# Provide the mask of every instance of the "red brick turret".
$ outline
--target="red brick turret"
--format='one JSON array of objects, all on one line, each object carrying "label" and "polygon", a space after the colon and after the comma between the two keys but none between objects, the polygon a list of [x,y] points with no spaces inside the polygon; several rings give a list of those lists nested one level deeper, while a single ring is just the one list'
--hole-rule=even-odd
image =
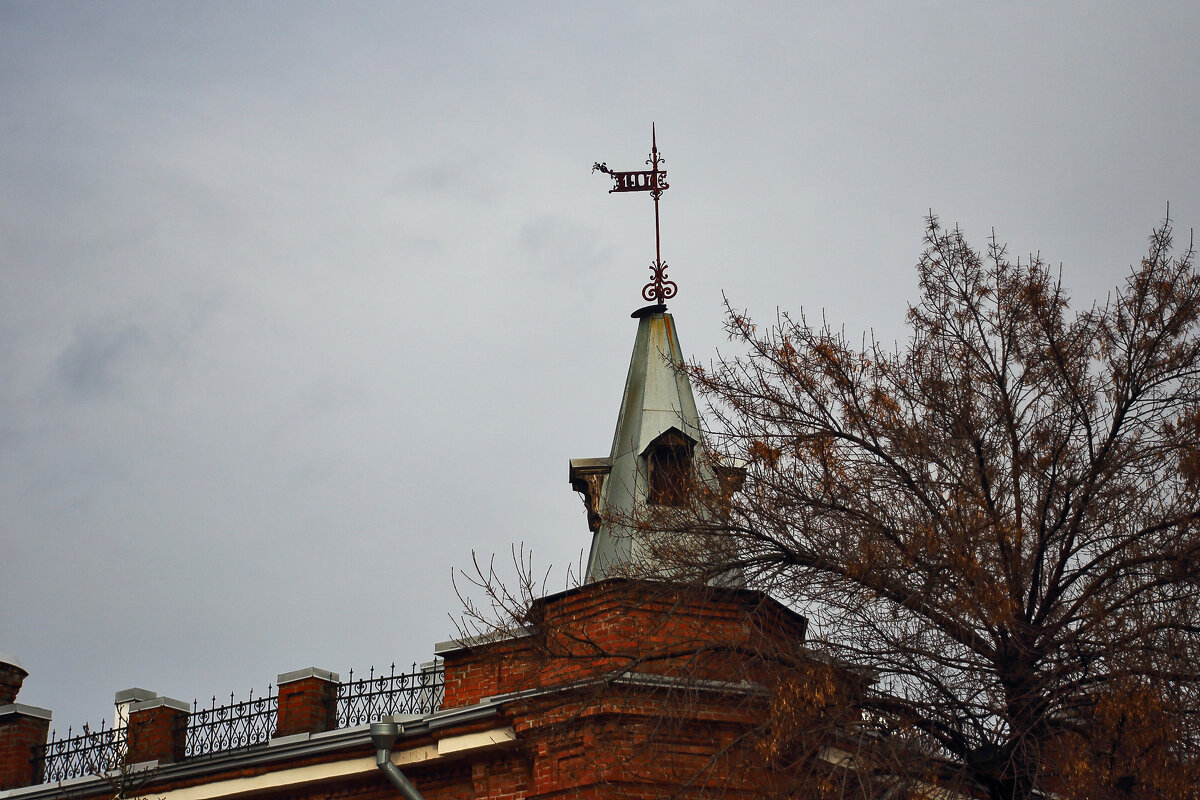
[{"label": "red brick turret", "polygon": [[762,718],[763,667],[775,654],[786,663],[802,659],[806,620],[759,592],[717,587],[695,587],[611,578],[538,600],[530,614],[535,623],[527,634],[488,642],[446,643],[438,647],[445,660],[445,709],[465,707],[491,699],[501,699],[518,736],[533,757],[529,785],[513,792],[530,800],[559,797],[597,798],[613,796],[687,796],[690,784],[702,773],[731,798],[753,795],[766,775],[751,767],[739,737]]}]

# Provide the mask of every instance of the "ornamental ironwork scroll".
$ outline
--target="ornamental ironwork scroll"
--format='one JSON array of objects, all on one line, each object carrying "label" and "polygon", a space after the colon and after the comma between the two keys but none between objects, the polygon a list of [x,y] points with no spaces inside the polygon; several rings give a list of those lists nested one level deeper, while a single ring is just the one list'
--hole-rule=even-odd
[{"label": "ornamental ironwork scroll", "polygon": [[605,162],[594,162],[593,172],[599,171],[608,175],[614,180],[609,193],[638,192],[649,192],[654,202],[656,259],[649,267],[652,274],[651,280],[642,288],[643,300],[665,307],[664,301],[675,296],[678,290],[677,284],[667,278],[667,265],[661,258],[659,199],[669,185],[666,181],[666,171],[660,168],[666,160],[660,156],[656,142],[656,131],[652,124],[652,148],[646,163],[652,169],[635,171],[618,171],[610,169]]},{"label": "ornamental ironwork scroll", "polygon": [[410,672],[397,672],[393,662],[389,673],[377,672],[372,666],[368,676],[355,679],[352,669],[348,681],[339,684],[337,688],[337,727],[352,727],[400,714],[425,716],[440,710],[444,698],[445,680],[444,665],[439,661],[421,666],[413,664]]},{"label": "ornamental ironwork scroll", "polygon": [[127,752],[127,728],[124,724],[110,728],[102,722],[99,730],[91,730],[88,725],[83,725],[83,733],[76,735],[70,727],[65,738],[58,738],[54,732],[44,746],[37,748],[42,765],[41,782],[46,783],[56,783],[76,778],[105,774],[123,763]]},{"label": "ornamental ironwork scroll", "polygon": [[[352,727],[397,714],[428,715],[440,710],[444,700],[445,676],[443,663],[436,661],[422,666],[414,664],[410,671],[399,670],[394,663],[386,674],[371,667],[368,675],[356,677],[352,669],[348,681],[338,684],[336,691],[336,728]],[[218,704],[215,695],[208,706],[202,707],[195,701],[187,722],[184,757],[191,759],[264,745],[275,735],[278,719],[278,695],[275,687],[268,687],[266,695],[256,696],[251,691],[247,700],[238,701],[232,693],[228,703]],[[64,739],[52,732],[46,744],[35,747],[34,758],[40,767],[40,782],[53,783],[93,775],[103,775],[124,763],[128,752],[128,727],[123,716],[114,728],[102,723],[97,730],[84,725],[81,734],[69,728]]]},{"label": "ornamental ironwork scroll", "polygon": [[214,695],[209,707],[199,707],[196,700],[193,704],[193,710],[188,719],[185,750],[185,757],[192,758],[245,748],[266,743],[274,735],[278,714],[278,695],[268,686],[267,695],[255,698],[252,690],[247,700],[237,701],[231,692],[229,704],[218,705]]}]

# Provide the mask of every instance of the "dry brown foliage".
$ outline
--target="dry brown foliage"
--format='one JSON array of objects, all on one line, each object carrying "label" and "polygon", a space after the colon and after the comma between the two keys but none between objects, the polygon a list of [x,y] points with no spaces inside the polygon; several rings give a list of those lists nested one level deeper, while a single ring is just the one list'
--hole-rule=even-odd
[{"label": "dry brown foliage", "polygon": [[712,555],[681,543],[720,538],[754,587],[768,591],[812,617],[812,638],[836,660],[879,676],[861,707],[899,730],[913,730],[960,785],[998,798],[1028,798],[1044,790],[1079,798],[1196,796],[1200,572],[1200,287],[1191,247],[1174,257],[1169,219],[1152,233],[1148,254],[1104,304],[1073,311],[1061,280],[1038,258],[1014,263],[994,240],[982,254],[931,216],[918,272],[922,297],[909,310],[910,339],[903,347],[855,346],[839,331],[785,315],[765,329],[730,309],[727,333],[746,353],[688,369],[694,386],[709,400],[710,445],[749,464],[743,489],[699,525],[679,517],[662,532],[662,557],[675,560],[678,574],[712,574]]},{"label": "dry brown foliage", "polygon": [[[743,354],[686,367],[693,384],[708,401],[708,448],[724,462],[747,464],[740,491],[697,483],[686,508],[655,508],[631,524],[656,532],[658,574],[698,586],[733,573],[809,617],[809,648],[824,659],[757,653],[753,719],[727,750],[770,767],[776,797],[954,797],[954,793],[1010,800],[1052,795],[1080,800],[1196,798],[1200,772],[1200,326],[1200,285],[1192,248],[1173,256],[1170,219],[1153,231],[1147,255],[1105,302],[1074,311],[1062,282],[1038,257],[1014,262],[994,239],[982,253],[930,216],[918,272],[921,296],[909,311],[910,339],[902,346],[856,345],[836,329],[784,314],[766,328],[730,308],[726,329]],[[479,580],[505,621],[527,624],[533,585],[508,593],[492,574]]]}]

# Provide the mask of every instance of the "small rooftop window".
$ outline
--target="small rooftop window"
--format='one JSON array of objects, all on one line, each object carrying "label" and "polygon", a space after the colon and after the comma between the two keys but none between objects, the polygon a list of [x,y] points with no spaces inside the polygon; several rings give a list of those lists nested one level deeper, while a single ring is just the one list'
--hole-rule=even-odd
[{"label": "small rooftop window", "polygon": [[692,483],[692,466],[694,441],[673,427],[653,441],[645,451],[648,485],[648,504],[679,507],[686,504]]}]

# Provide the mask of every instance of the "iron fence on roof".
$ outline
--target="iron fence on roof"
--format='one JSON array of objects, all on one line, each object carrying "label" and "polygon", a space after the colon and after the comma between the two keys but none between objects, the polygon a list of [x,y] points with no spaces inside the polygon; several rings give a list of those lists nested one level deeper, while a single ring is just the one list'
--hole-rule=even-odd
[{"label": "iron fence on roof", "polygon": [[397,673],[395,663],[391,665],[389,673],[376,673],[373,666],[367,676],[355,679],[353,669],[349,674],[349,680],[338,685],[337,698],[337,724],[339,728],[361,725],[393,715],[429,715],[440,709],[444,700],[445,676],[443,663],[439,661],[419,666],[414,663],[410,671]]},{"label": "iron fence on roof", "polygon": [[50,738],[35,755],[35,761],[41,761],[41,782],[53,783],[91,775],[103,775],[121,764],[127,749],[127,729],[123,724],[115,727],[107,727],[103,721],[99,730],[91,730],[85,724],[82,733],[75,735],[70,727],[65,738],[60,738],[52,731]]},{"label": "iron fence on roof", "polygon": [[278,708],[278,697],[269,685],[266,696],[255,698],[252,689],[247,700],[237,701],[231,692],[229,704],[217,705],[215,695],[208,708],[200,708],[195,701],[188,719],[185,757],[189,758],[219,753],[265,743],[273,736],[277,726]]},{"label": "iron fence on roof", "polygon": [[[353,727],[395,715],[427,715],[440,710],[444,699],[445,679],[443,664],[438,661],[420,666],[414,663],[409,671],[398,672],[394,663],[387,674],[370,668],[368,675],[356,678],[352,669],[347,680],[336,686],[336,728]],[[238,701],[232,693],[228,703],[218,704],[214,695],[208,707],[200,707],[195,700],[187,721],[184,758],[194,758],[213,755],[265,744],[275,735],[278,723],[278,693],[269,686],[266,695],[256,698],[252,690],[247,700]],[[41,783],[52,783],[88,776],[103,776],[122,766],[128,753],[128,730],[122,719],[114,728],[103,723],[98,730],[91,730],[85,725],[82,733],[76,734],[69,727],[66,737],[60,739],[55,732],[34,754],[35,762],[40,765]]]}]

